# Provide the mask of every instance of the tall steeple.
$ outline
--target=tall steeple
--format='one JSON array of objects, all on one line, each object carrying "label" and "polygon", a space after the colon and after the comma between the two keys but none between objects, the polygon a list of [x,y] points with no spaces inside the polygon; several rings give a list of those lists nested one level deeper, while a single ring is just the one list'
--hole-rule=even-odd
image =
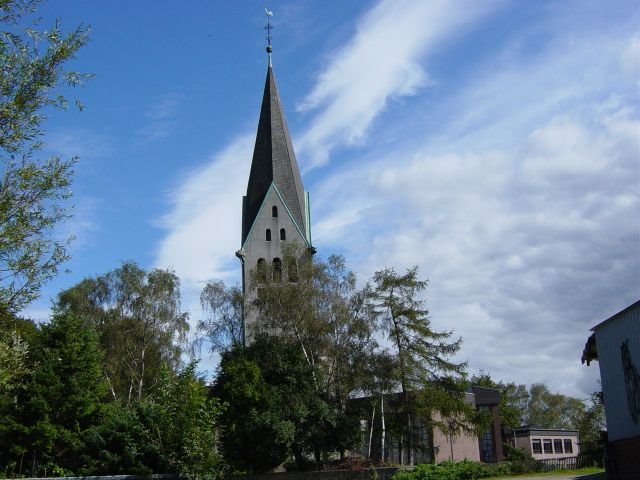
[{"label": "tall steeple", "polygon": [[[272,278],[261,281],[286,282],[297,282],[298,261],[307,261],[315,251],[311,243],[309,197],[304,188],[275,80],[271,60],[272,49],[270,32],[273,27],[267,22],[267,41],[268,65],[254,149],[246,194],[243,198],[241,248],[236,253],[242,263],[242,275],[244,298],[244,343],[250,342],[253,336],[257,314],[250,308],[257,297],[260,289],[260,282],[256,285],[252,284],[252,272],[259,268],[272,272]],[[286,246],[296,244],[302,248],[301,258],[292,258],[292,252],[297,251]],[[272,13],[265,9],[268,21]]]},{"label": "tall steeple", "polygon": [[272,183],[276,186],[293,218],[304,237],[308,239],[305,205],[305,198],[302,181],[278,92],[272,66],[268,66],[267,73],[250,174],[244,203],[242,240],[244,244],[268,190]]}]

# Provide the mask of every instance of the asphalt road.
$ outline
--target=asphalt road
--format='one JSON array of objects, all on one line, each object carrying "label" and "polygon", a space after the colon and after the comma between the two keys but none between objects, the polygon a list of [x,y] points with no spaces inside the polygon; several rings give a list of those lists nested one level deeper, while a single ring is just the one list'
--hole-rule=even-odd
[{"label": "asphalt road", "polygon": [[602,472],[602,473],[582,475],[574,475],[570,474],[564,475],[547,475],[519,477],[506,477],[501,480],[606,480],[606,473]]}]

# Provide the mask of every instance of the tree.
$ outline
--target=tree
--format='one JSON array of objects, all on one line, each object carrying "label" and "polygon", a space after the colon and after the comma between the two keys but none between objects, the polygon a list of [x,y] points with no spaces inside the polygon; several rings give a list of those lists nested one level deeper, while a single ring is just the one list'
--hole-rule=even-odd
[{"label": "tree", "polygon": [[583,402],[576,398],[570,397],[557,393],[552,393],[546,385],[541,383],[535,383],[530,386],[529,391],[529,396],[525,423],[539,425],[546,428],[573,429],[577,429],[580,419],[584,415],[585,406]]},{"label": "tree", "polygon": [[367,368],[377,344],[374,337],[374,315],[367,302],[369,290],[356,288],[356,274],[347,270],[344,256],[331,255],[326,262],[317,262],[314,281],[315,289],[313,312],[316,320],[327,325],[327,340],[321,344],[326,348],[321,354],[321,369],[325,391],[329,392],[335,399],[340,412],[345,412],[347,402],[354,392],[362,390],[367,382]]},{"label": "tree", "polygon": [[603,433],[606,429],[606,422],[603,402],[602,401],[602,392],[593,392],[590,396],[588,405],[585,409],[578,423],[577,428],[579,432],[580,450],[582,454],[592,455],[602,457],[604,452],[604,446]]},{"label": "tree", "polygon": [[103,475],[126,474],[150,475],[155,472],[173,473],[196,479],[213,479],[220,476],[223,466],[218,447],[219,433],[217,429],[217,423],[221,408],[217,401],[209,397],[208,388],[195,372],[196,364],[191,364],[175,373],[163,368],[159,386],[153,399],[144,400],[127,408],[119,402],[112,402],[103,409],[103,415],[98,426],[82,435],[83,449],[77,454],[82,467],[75,472],[81,475]]},{"label": "tree", "polygon": [[353,446],[359,440],[353,437],[354,421],[347,411],[347,400],[356,392],[362,391],[366,382],[365,368],[373,350],[377,344],[374,337],[374,318],[367,302],[368,292],[357,288],[355,275],[346,268],[344,257],[332,255],[325,261],[310,257],[296,245],[290,245],[283,253],[283,271],[281,277],[274,275],[273,266],[264,266],[252,275],[253,287],[259,289],[260,293],[252,306],[256,311],[258,332],[264,334],[277,334],[298,347],[309,367],[314,386],[332,406],[332,415],[343,429],[329,428],[332,437],[324,442],[330,450],[337,449],[342,457],[345,450]]},{"label": "tree", "polygon": [[513,382],[505,383],[502,380],[496,381],[492,379],[489,373],[481,372],[477,375],[473,375],[469,381],[470,385],[498,389],[501,395],[500,397],[499,410],[503,426],[510,428],[517,428],[522,425],[527,417],[527,407],[530,396],[525,385],[517,385]]},{"label": "tree", "polygon": [[259,336],[247,348],[237,347],[222,353],[219,372],[214,385],[214,394],[228,406],[222,420],[222,444],[225,458],[235,467],[255,472],[264,472],[276,467],[292,455],[300,462],[304,461],[305,454],[312,453],[318,458],[320,452],[332,449],[330,443],[335,437],[336,428],[340,428],[335,412],[322,393],[318,392],[309,373],[310,368],[298,346],[278,337]]},{"label": "tree", "polygon": [[[251,284],[260,294],[248,308],[255,310],[258,318],[249,337],[277,333],[281,336],[289,339],[297,344],[310,368],[310,373],[317,389],[321,388],[318,378],[318,363],[321,359],[321,353],[326,347],[329,329],[327,322],[313,310],[318,295],[317,286],[318,272],[322,267],[304,252],[299,245],[290,245],[283,253],[284,265],[263,265],[251,273]],[[295,272],[296,282],[288,281],[283,282],[282,278],[289,279],[289,266],[292,265],[291,259],[295,260]]]},{"label": "tree", "polygon": [[208,390],[202,378],[196,375],[196,363],[192,363],[175,374],[164,368],[158,391],[153,401],[157,414],[157,421],[154,430],[160,432],[160,451],[167,459],[171,470],[194,479],[205,478],[217,478],[223,472],[223,463],[218,453],[218,433],[217,424],[222,408],[217,400],[209,397]]},{"label": "tree", "polygon": [[344,258],[333,254],[325,261],[309,258],[296,245],[292,245],[282,253],[285,260],[283,277],[291,280],[290,269],[295,262],[295,281],[282,282],[275,277],[271,266],[266,266],[252,274],[252,286],[261,292],[250,308],[255,309],[257,315],[256,330],[258,334],[277,334],[298,345],[310,368],[316,388],[334,398],[339,410],[343,412],[350,394],[362,388],[363,379],[361,375],[369,352],[375,347],[372,313],[367,302],[367,292],[356,288],[356,276],[347,270]]},{"label": "tree", "polygon": [[[464,417],[464,412],[468,412],[463,400],[464,390],[461,383],[456,379],[464,375],[466,363],[453,363],[449,360],[461,347],[461,338],[450,342],[451,332],[440,332],[432,330],[424,302],[418,298],[428,283],[418,279],[418,266],[408,270],[403,276],[391,268],[376,272],[373,277],[372,305],[378,317],[382,330],[393,345],[394,353],[397,358],[399,381],[406,422],[405,438],[408,464],[413,465],[413,427],[412,418],[418,406],[422,412],[421,418],[432,419],[435,411],[444,417],[453,418]],[[446,428],[451,422],[441,423],[441,427]]]},{"label": "tree", "polygon": [[13,392],[21,385],[21,380],[30,370],[27,361],[29,347],[26,341],[22,339],[18,333],[15,331],[5,335],[0,335],[0,396]]},{"label": "tree", "polygon": [[175,370],[179,364],[182,350],[188,328],[188,313],[181,310],[179,280],[174,273],[168,270],[154,269],[148,273],[132,262],[126,262],[120,268],[99,277],[86,279],[70,289],[61,293],[58,298],[58,309],[72,312],[92,323],[99,332],[102,346],[107,354],[104,374],[109,384],[112,397],[128,404],[142,400],[156,388],[162,367],[165,363]]},{"label": "tree", "polygon": [[81,26],[69,33],[63,33],[58,22],[48,30],[40,31],[36,22],[29,24],[30,16],[39,2],[35,0],[2,0],[0,4],[0,63],[3,72],[0,78],[0,251],[0,310],[16,312],[38,296],[41,286],[57,274],[60,264],[68,258],[66,247],[68,241],[55,238],[54,229],[69,215],[66,207],[75,159],[64,160],[56,156],[43,161],[37,155],[42,146],[44,111],[67,108],[67,100],[60,93],[63,87],[79,85],[88,76],[65,70],[64,66],[87,41],[87,30]]},{"label": "tree", "polygon": [[211,346],[211,350],[215,352],[221,352],[234,347],[240,346],[243,342],[242,304],[244,300],[241,289],[237,287],[228,287],[221,281],[209,281],[201,293],[200,300],[203,311],[207,314],[207,318],[198,323],[198,330],[204,333]]},{"label": "tree", "polygon": [[99,346],[97,334],[92,326],[71,314],[66,313],[55,315],[49,324],[43,326],[33,345],[33,374],[26,388],[20,392],[14,411],[13,429],[0,438],[0,452],[4,452],[0,461],[6,467],[12,468],[17,475],[28,473],[32,476],[43,476],[48,472],[72,472],[78,470],[77,455],[82,448],[82,434],[96,425],[100,419],[102,403],[107,392],[106,384],[101,374],[103,353]]},{"label": "tree", "polygon": [[387,415],[389,411],[387,396],[397,390],[398,384],[398,365],[397,358],[385,350],[377,352],[372,352],[367,361],[364,370],[364,375],[366,379],[363,390],[371,398],[371,420],[370,424],[368,457],[371,458],[377,451],[373,444],[374,440],[373,435],[376,415],[376,411],[379,411],[379,415],[380,435],[378,445],[379,450],[378,454],[381,461],[385,462],[385,442],[386,438],[388,421],[385,412],[385,404],[387,404]]}]

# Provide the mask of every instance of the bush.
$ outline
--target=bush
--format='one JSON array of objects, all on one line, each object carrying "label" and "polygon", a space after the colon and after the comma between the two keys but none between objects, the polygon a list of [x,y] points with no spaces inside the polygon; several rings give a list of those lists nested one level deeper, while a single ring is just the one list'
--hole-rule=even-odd
[{"label": "bush", "polygon": [[445,461],[438,465],[428,464],[417,465],[413,471],[401,471],[396,473],[391,480],[473,480],[511,474],[508,464],[486,464],[468,460],[458,462]]}]

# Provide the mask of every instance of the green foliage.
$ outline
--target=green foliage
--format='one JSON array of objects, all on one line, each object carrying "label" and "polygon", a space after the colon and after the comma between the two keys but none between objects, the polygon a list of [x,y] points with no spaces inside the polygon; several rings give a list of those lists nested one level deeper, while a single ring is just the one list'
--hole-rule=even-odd
[{"label": "green foliage", "polygon": [[598,456],[602,457],[604,453],[604,444],[603,433],[605,430],[606,422],[601,392],[593,392],[590,396],[588,405],[578,422],[577,428],[579,432],[581,454]]},{"label": "green foliage", "polygon": [[127,408],[118,402],[112,402],[106,407],[101,423],[82,436],[83,448],[79,455],[83,467],[74,471],[81,475],[98,475],[131,474],[146,475],[159,472],[180,474],[195,479],[216,479],[222,474],[224,465],[217,451],[218,432],[217,422],[221,409],[217,401],[208,397],[208,389],[195,373],[195,363],[174,374],[164,369],[157,395],[153,401],[145,400]]},{"label": "green foliage", "polygon": [[17,332],[13,331],[8,333],[0,332],[0,395],[8,394],[14,391],[22,385],[21,380],[30,370],[27,364],[28,350],[29,348],[27,342],[21,338]]},{"label": "green foliage", "polygon": [[400,379],[403,389],[414,389],[421,388],[431,381],[440,379],[447,375],[463,375],[467,364],[457,364],[447,360],[459,351],[462,343],[461,339],[450,341],[452,335],[450,331],[439,332],[432,329],[424,303],[419,297],[426,288],[427,282],[418,279],[418,266],[408,270],[404,275],[396,273],[394,269],[386,269],[375,273],[373,279],[373,304],[382,328],[394,346],[395,352],[398,358]]},{"label": "green foliage", "polygon": [[[315,453],[335,449],[336,438],[343,435],[336,429],[345,425],[325,396],[316,390],[310,368],[297,346],[279,338],[260,336],[246,349],[238,347],[223,354],[214,389],[215,394],[228,406],[222,420],[222,445],[225,458],[237,469],[262,472],[275,468],[293,454],[301,462],[305,453]],[[353,422],[347,424],[354,426]]]},{"label": "green foliage", "polygon": [[57,240],[53,234],[54,230],[68,215],[64,205],[71,194],[70,187],[75,159],[65,160],[55,156],[44,160],[35,157],[42,146],[44,111],[65,108],[68,102],[60,92],[64,87],[79,85],[87,76],[64,70],[64,65],[74,58],[77,52],[87,42],[87,30],[82,26],[69,33],[63,33],[58,22],[47,30],[40,30],[37,24],[30,20],[38,2],[25,0],[3,0],[0,4],[0,64],[2,71],[0,80],[0,310],[16,312],[38,296],[41,286],[57,274],[59,265],[68,258],[66,247],[68,240]]},{"label": "green foliage", "polygon": [[237,287],[228,287],[221,281],[209,281],[201,293],[200,300],[202,308],[207,317],[198,323],[198,331],[204,333],[211,346],[211,350],[217,352],[225,351],[226,349],[242,345],[244,341],[244,337],[242,317],[243,299],[242,291]]},{"label": "green foliage", "polygon": [[154,404],[158,418],[157,431],[161,432],[160,446],[172,470],[194,479],[217,478],[223,471],[223,462],[217,452],[218,437],[217,422],[222,410],[217,400],[209,397],[204,381],[195,374],[196,363],[191,363],[176,375],[172,375],[166,368],[163,372],[161,383]]},{"label": "green foliage", "polygon": [[527,410],[530,397],[525,385],[517,385],[512,382],[506,383],[501,380],[497,381],[493,380],[489,374],[481,371],[480,373],[471,377],[469,381],[469,385],[493,388],[500,390],[501,396],[499,406],[500,415],[502,420],[503,426],[509,428],[516,428],[524,424],[528,414]]},{"label": "green foliage", "polygon": [[[375,346],[373,317],[367,303],[367,291],[357,289],[355,275],[347,270],[344,257],[332,256],[325,261],[309,257],[308,253],[293,243],[283,253],[283,272],[274,272],[272,266],[265,266],[252,274],[252,285],[260,290],[260,296],[249,305],[250,313],[257,318],[255,325],[249,327],[248,337],[276,332],[290,343],[297,346],[309,369],[316,395],[324,399],[328,409],[322,411],[323,426],[320,430],[316,429],[309,436],[315,439],[312,447],[316,460],[336,450],[342,454],[358,442],[356,420],[347,414],[347,403],[350,396],[365,389],[367,366]],[[292,272],[296,281],[285,282],[281,279],[292,280]],[[296,265],[294,273],[291,265]]]},{"label": "green foliage", "polygon": [[472,480],[507,475],[511,473],[507,465],[487,464],[468,460],[456,462],[445,461],[438,465],[430,464],[422,464],[418,465],[411,471],[401,471],[393,475],[392,480]]},{"label": "green foliage", "polygon": [[539,425],[548,428],[577,429],[579,421],[585,410],[585,405],[581,400],[563,395],[558,393],[552,393],[546,385],[538,383],[530,385],[526,423]]},{"label": "green foliage", "polygon": [[33,342],[32,349],[31,377],[23,389],[18,392],[15,404],[5,407],[5,411],[12,417],[0,439],[0,465],[18,474],[27,472],[32,476],[41,476],[56,469],[76,470],[79,466],[77,462],[78,454],[83,448],[81,436],[98,423],[101,415],[102,401],[107,392],[102,373],[102,353],[95,330],[78,318],[69,314],[57,314],[49,324],[43,326]]},{"label": "green foliage", "polygon": [[152,395],[158,383],[162,366],[166,364],[175,369],[179,363],[183,345],[189,326],[187,313],[182,311],[180,303],[180,281],[172,271],[156,269],[147,272],[132,262],[124,262],[121,267],[101,276],[86,279],[58,296],[58,308],[63,311],[69,311],[83,317],[98,330],[102,347],[106,353],[106,362],[104,370],[113,399],[129,404],[134,401],[140,401]]},{"label": "green foliage", "polygon": [[[418,279],[417,265],[402,275],[390,268],[374,273],[371,300],[371,307],[375,313],[382,331],[386,334],[393,347],[393,353],[397,360],[397,380],[400,385],[406,420],[406,432],[413,432],[412,419],[416,413],[444,430],[455,432],[467,429],[473,412],[464,401],[464,387],[465,363],[454,363],[449,360],[461,347],[462,339],[450,341],[453,332],[432,330],[424,302],[420,297],[428,283]],[[406,439],[409,465],[413,463],[414,440],[412,434],[407,434]],[[433,421],[435,411],[439,412],[442,421]]]},{"label": "green foliage", "polygon": [[127,408],[118,402],[111,402],[105,405],[100,423],[93,428],[83,433],[81,438],[83,445],[82,451],[78,452],[79,463],[83,466],[73,473],[84,476],[97,475],[115,475],[119,474],[138,475],[146,475],[161,471],[166,471],[167,463],[163,458],[157,441],[158,435],[149,426],[153,424],[150,419],[154,418],[151,406],[145,403],[137,404],[131,408]]}]

